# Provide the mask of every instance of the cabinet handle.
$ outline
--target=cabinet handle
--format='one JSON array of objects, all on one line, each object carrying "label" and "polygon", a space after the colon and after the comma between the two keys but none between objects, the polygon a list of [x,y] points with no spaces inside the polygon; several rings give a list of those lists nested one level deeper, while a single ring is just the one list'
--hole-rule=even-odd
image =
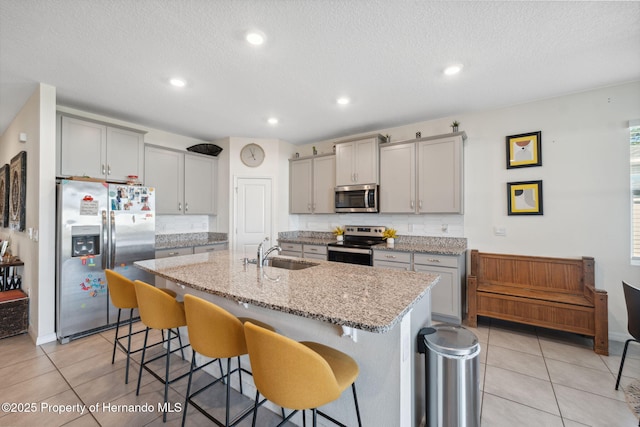
[{"label": "cabinet handle", "polygon": [[393,259],[397,258],[396,257],[395,255],[386,255],[386,258]]},{"label": "cabinet handle", "polygon": [[410,202],[410,208],[413,209],[415,208],[415,202],[416,201],[412,200]]},{"label": "cabinet handle", "polygon": [[310,210],[311,212],[311,204],[309,203],[307,207],[309,212]]},{"label": "cabinet handle", "polygon": [[419,209],[422,209],[423,205],[423,203],[421,199],[419,202]]},{"label": "cabinet handle", "polygon": [[181,211],[182,211],[182,204],[180,201],[178,204],[178,210]]},{"label": "cabinet handle", "polygon": [[189,208],[188,207],[188,203],[185,203],[185,212],[187,212]]},{"label": "cabinet handle", "polygon": [[110,175],[111,175],[111,170],[110,165],[107,165],[107,174]]},{"label": "cabinet handle", "polygon": [[358,182],[358,177],[359,177],[357,172],[353,175],[355,175],[355,182]]},{"label": "cabinet handle", "polygon": [[426,261],[431,262],[438,263],[442,262],[438,259],[427,259]]},{"label": "cabinet handle", "polygon": [[170,252],[169,251],[168,256],[175,256],[179,255],[179,252]]},{"label": "cabinet handle", "polygon": [[106,169],[105,164],[102,164],[102,173],[103,175],[106,174]]},{"label": "cabinet handle", "polygon": [[315,212],[316,208],[316,203],[313,203],[312,206],[312,211]]},{"label": "cabinet handle", "polygon": [[310,251],[316,252],[319,250],[316,248],[309,248]]}]

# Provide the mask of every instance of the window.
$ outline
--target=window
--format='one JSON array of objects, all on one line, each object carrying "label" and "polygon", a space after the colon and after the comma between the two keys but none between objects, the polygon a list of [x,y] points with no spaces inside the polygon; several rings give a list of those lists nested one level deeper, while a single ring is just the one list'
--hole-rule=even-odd
[{"label": "window", "polygon": [[640,261],[640,120],[630,122],[630,173],[632,217],[632,259]]}]

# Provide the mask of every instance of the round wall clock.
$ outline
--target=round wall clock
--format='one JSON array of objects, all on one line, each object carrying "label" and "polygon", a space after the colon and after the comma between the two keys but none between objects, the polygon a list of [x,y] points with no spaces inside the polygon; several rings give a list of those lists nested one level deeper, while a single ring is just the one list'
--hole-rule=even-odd
[{"label": "round wall clock", "polygon": [[241,159],[244,164],[250,167],[256,167],[262,164],[265,157],[265,153],[261,146],[252,143],[244,146],[241,151],[240,154]]}]

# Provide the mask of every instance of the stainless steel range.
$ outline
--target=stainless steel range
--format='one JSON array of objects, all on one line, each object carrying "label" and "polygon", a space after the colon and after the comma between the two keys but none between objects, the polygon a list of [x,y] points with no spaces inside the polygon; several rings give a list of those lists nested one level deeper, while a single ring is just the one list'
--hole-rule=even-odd
[{"label": "stainless steel range", "polygon": [[383,226],[354,226],[350,225],[345,227],[344,241],[329,243],[327,248],[328,250],[328,260],[330,261],[373,266],[373,246],[383,243],[383,234],[386,228]]}]

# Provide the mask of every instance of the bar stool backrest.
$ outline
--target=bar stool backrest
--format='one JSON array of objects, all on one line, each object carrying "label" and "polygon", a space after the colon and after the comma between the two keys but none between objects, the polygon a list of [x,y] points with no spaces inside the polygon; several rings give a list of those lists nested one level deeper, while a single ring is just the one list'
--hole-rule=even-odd
[{"label": "bar stool backrest", "polygon": [[243,325],[255,384],[260,393],[270,401],[285,408],[302,410],[316,408],[337,399],[341,395],[341,390],[331,368],[325,359],[311,349],[296,341],[248,322]]},{"label": "bar stool backrest", "polygon": [[186,321],[183,304],[167,293],[151,285],[138,280],[134,282],[141,320],[148,327],[156,329],[171,329],[180,326],[186,325]]},{"label": "bar stool backrest", "polygon": [[135,288],[133,281],[118,273],[109,269],[105,269],[109,294],[112,302],[115,307],[122,309],[129,309],[138,307]]}]

